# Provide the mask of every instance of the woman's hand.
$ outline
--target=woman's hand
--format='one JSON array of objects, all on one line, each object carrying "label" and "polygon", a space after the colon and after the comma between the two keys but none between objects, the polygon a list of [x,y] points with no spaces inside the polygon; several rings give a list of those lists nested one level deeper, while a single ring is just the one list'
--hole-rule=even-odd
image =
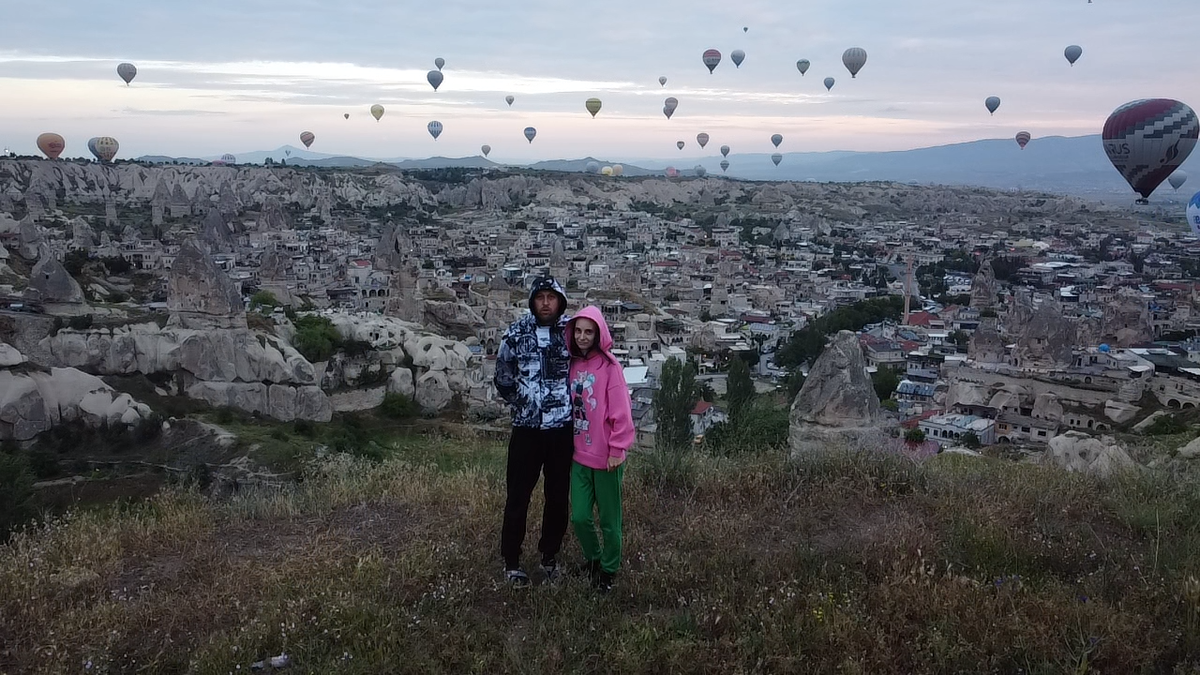
[{"label": "woman's hand", "polygon": [[624,461],[624,457],[618,457],[608,456],[608,470],[611,471],[618,467]]}]

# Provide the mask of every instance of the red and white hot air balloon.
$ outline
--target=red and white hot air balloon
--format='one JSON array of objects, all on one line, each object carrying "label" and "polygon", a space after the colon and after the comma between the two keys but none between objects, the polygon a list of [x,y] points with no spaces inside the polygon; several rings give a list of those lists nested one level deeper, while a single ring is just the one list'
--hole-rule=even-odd
[{"label": "red and white hot air balloon", "polygon": [[1020,148],[1024,149],[1031,139],[1031,134],[1026,131],[1022,131],[1017,133],[1015,139]]},{"label": "red and white hot air balloon", "polygon": [[1103,128],[1102,139],[1106,153],[1114,166],[1141,197],[1138,203],[1145,203],[1151,193],[1187,159],[1200,136],[1200,121],[1189,106],[1173,99],[1144,99],[1127,103],[1116,109],[1108,118]]},{"label": "red and white hot air balloon", "polygon": [[50,159],[57,159],[61,154],[65,148],[65,141],[62,136],[56,133],[47,132],[38,136],[36,142],[39,149]]},{"label": "red and white hot air balloon", "polygon": [[311,146],[315,139],[315,135],[309,131],[305,131],[300,134],[300,139],[303,145],[307,148],[311,147]]},{"label": "red and white hot air balloon", "polygon": [[703,53],[702,58],[703,63],[709,70],[711,75],[720,62],[723,55],[717,50],[715,49],[708,49]]}]

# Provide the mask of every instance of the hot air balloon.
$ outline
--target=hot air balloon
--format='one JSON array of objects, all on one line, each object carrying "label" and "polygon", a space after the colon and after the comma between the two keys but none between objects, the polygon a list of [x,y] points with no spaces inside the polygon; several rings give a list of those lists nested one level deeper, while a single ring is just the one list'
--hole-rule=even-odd
[{"label": "hot air balloon", "polygon": [[748,32],[748,27],[743,27],[743,29],[744,33]]},{"label": "hot air balloon", "polygon": [[226,153],[220,159],[221,163],[229,165],[236,165],[237,161],[236,157],[232,154]]},{"label": "hot air balloon", "polygon": [[445,63],[444,58],[438,57],[433,60],[438,71],[441,71]]},{"label": "hot air balloon", "polygon": [[137,74],[137,69],[135,65],[131,63],[122,63],[117,66],[117,72],[119,76],[128,86]]},{"label": "hot air balloon", "polygon": [[708,142],[710,137],[707,133],[702,133],[697,134],[697,141],[701,148],[704,148]]},{"label": "hot air balloon", "polygon": [[623,173],[623,165],[617,164],[612,165],[613,172],[613,176],[620,177]]},{"label": "hot air balloon", "polygon": [[738,49],[733,51],[730,56],[736,67],[740,68],[740,64],[744,61],[745,55],[743,50]]},{"label": "hot air balloon", "polygon": [[531,126],[524,128],[524,135],[531,144],[536,136],[537,132],[535,128]]},{"label": "hot air balloon", "polygon": [[707,174],[706,168],[701,165],[697,165],[694,169],[694,171],[698,177],[702,178]]},{"label": "hot air balloon", "polygon": [[119,149],[119,142],[114,138],[105,136],[94,139],[94,145],[93,154],[101,161],[107,163],[112,161]]},{"label": "hot air balloon", "polygon": [[721,60],[721,53],[715,49],[707,49],[702,56],[702,61],[712,74],[715,69]]},{"label": "hot air balloon", "polygon": [[600,110],[602,106],[601,99],[592,97],[586,100],[585,105],[586,110],[592,115],[593,119]]},{"label": "hot air balloon", "polygon": [[586,173],[596,173],[600,170],[600,165],[596,160],[586,162],[584,169]]},{"label": "hot air balloon", "polygon": [[512,105],[515,100],[515,97],[511,95],[507,95],[505,98],[506,103],[510,106]]},{"label": "hot air balloon", "polygon": [[724,159],[719,164],[723,172],[726,172],[729,166],[730,166],[730,162],[728,160]]},{"label": "hot air balloon", "polygon": [[315,135],[309,131],[305,131],[300,134],[300,139],[306,148],[310,148],[315,139]]},{"label": "hot air balloon", "polygon": [[777,167],[781,163],[783,156],[779,153],[775,153],[771,155],[771,160]]},{"label": "hot air balloon", "polygon": [[65,148],[65,141],[59,134],[47,132],[38,136],[36,142],[39,149],[50,159],[57,159]]},{"label": "hot air balloon", "polygon": [[810,62],[806,59],[801,59],[796,62],[796,66],[798,70],[802,76],[807,72],[810,67]]},{"label": "hot air balloon", "polygon": [[1082,54],[1082,49],[1077,45],[1069,45],[1064,51],[1064,56],[1072,66],[1079,59]]},{"label": "hot air balloon", "polygon": [[660,76],[658,79],[660,86],[665,86],[667,79],[665,76]]},{"label": "hot air balloon", "polygon": [[90,152],[99,159],[98,151],[95,144],[99,137],[92,137],[87,143],[87,147]]},{"label": "hot air balloon", "polygon": [[1031,139],[1031,134],[1026,131],[1022,131],[1017,133],[1015,138],[1017,143],[1022,150],[1026,146]]},{"label": "hot air balloon", "polygon": [[385,111],[384,106],[377,104],[371,106],[370,111],[371,114],[378,122],[383,115]]},{"label": "hot air balloon", "polygon": [[665,168],[665,173],[667,177],[672,178],[677,177],[679,174],[678,170],[673,166],[669,166]]},{"label": "hot air balloon", "polygon": [[489,154],[491,150],[491,146],[486,144],[481,146],[481,151],[485,159]]},{"label": "hot air balloon", "polygon": [[831,90],[835,83],[835,79],[832,77],[826,77],[824,80],[824,86],[828,89],[826,90]]},{"label": "hot air balloon", "polygon": [[350,116],[350,114],[348,113],[344,113],[344,119],[348,120]]},{"label": "hot air balloon", "polygon": [[438,121],[432,121],[427,124],[427,129],[431,136],[436,140],[441,134],[443,130],[443,125]]},{"label": "hot air balloon", "polygon": [[664,100],[664,109],[669,110],[672,114],[677,108],[679,101],[674,97],[669,97]]},{"label": "hot air balloon", "polygon": [[720,151],[723,157],[727,157],[730,151],[730,147],[727,145],[723,145],[720,147]]},{"label": "hot air balloon", "polygon": [[673,113],[673,110],[666,106],[664,106],[663,110],[663,114],[668,118],[666,119],[670,119]]},{"label": "hot air balloon", "polygon": [[865,64],[867,60],[867,53],[862,48],[854,47],[846,50],[843,54],[842,59],[845,66],[854,78]]},{"label": "hot air balloon", "polygon": [[290,149],[285,149],[285,155],[286,157],[290,157],[291,151]]},{"label": "hot air balloon", "polygon": [[1176,170],[1168,176],[1168,181],[1173,189],[1177,190],[1187,181],[1188,177],[1187,173],[1182,170]]},{"label": "hot air balloon", "polygon": [[989,112],[993,114],[999,107],[1001,102],[999,97],[993,96],[989,96],[985,101],[985,105]]},{"label": "hot air balloon", "polygon": [[438,88],[444,79],[444,76],[440,70],[432,70],[427,73],[427,80],[434,90],[436,92]]},{"label": "hot air balloon", "polygon": [[1105,151],[1113,165],[1142,198],[1139,202],[1144,204],[1156,187],[1186,160],[1200,135],[1200,122],[1191,108],[1181,102],[1170,99],[1144,99],[1127,103],[1116,109],[1106,121],[1102,134]]},{"label": "hot air balloon", "polygon": [[777,148],[779,147],[783,140],[782,135],[777,133],[772,135],[770,139],[773,145]]},{"label": "hot air balloon", "polygon": [[1186,209],[1186,218],[1193,234],[1200,237],[1200,192],[1197,192],[1191,199]]},{"label": "hot air balloon", "polygon": [[681,140],[676,143],[678,149],[682,150],[685,146],[685,142]]},{"label": "hot air balloon", "polygon": [[613,176],[613,168],[610,166],[605,166],[600,169],[600,173],[605,176]]}]

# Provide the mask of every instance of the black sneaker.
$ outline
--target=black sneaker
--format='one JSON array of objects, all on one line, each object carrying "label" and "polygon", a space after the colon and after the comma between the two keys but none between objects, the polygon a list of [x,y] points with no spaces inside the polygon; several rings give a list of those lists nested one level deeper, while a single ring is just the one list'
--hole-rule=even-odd
[{"label": "black sneaker", "polygon": [[601,569],[593,579],[593,586],[597,592],[603,595],[608,593],[612,590],[615,579],[615,575]]},{"label": "black sneaker", "polygon": [[521,588],[529,586],[531,582],[527,574],[519,568],[505,570],[505,581],[511,586],[515,588]]},{"label": "black sneaker", "polygon": [[541,565],[541,567],[546,577],[547,581],[552,582],[559,580],[561,575],[556,560],[553,558],[543,558]]}]

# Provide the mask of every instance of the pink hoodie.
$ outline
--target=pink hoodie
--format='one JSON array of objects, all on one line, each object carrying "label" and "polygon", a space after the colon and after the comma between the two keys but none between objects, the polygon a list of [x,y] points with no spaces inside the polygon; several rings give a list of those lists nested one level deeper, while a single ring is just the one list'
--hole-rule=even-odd
[{"label": "pink hoodie", "polygon": [[[565,337],[572,357],[570,366],[569,389],[574,425],[574,461],[593,469],[606,470],[609,456],[624,459],[627,451],[635,442],[635,430],[632,417],[630,397],[622,368],[611,352],[612,344],[611,334],[599,308],[590,305],[577,312],[567,324]],[[581,318],[589,318],[597,324],[599,335],[598,348],[594,348],[586,358],[581,354],[574,342],[574,323]]]}]

